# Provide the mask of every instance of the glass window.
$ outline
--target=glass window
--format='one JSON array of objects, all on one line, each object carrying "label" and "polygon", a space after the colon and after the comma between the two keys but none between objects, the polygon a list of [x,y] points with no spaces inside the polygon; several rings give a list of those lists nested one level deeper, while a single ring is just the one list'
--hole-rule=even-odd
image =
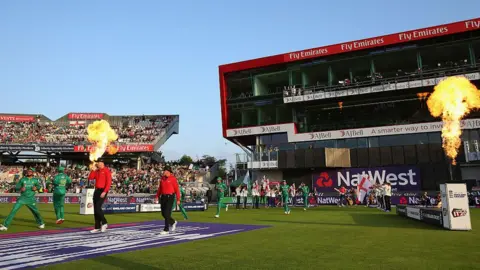
[{"label": "glass window", "polygon": [[336,146],[335,140],[323,140],[321,141],[316,141],[314,147],[317,148],[335,148]]},{"label": "glass window", "polygon": [[359,148],[368,148],[369,144],[368,142],[368,138],[359,138],[357,139],[358,147]]},{"label": "glass window", "polygon": [[287,144],[283,144],[279,145],[279,150],[294,150],[295,148],[295,144],[291,143],[285,143]]},{"label": "glass window", "polygon": [[469,131],[470,135],[469,133],[470,137],[470,140],[479,140],[479,137],[478,130],[471,130]]},{"label": "glass window", "polygon": [[378,137],[370,137],[369,139],[368,137],[368,142],[369,148],[374,147],[379,147],[379,141]]},{"label": "glass window", "polygon": [[436,132],[432,133],[428,133],[428,140],[430,144],[441,144],[442,142],[441,133],[439,132]]},{"label": "glass window", "polygon": [[336,145],[337,143],[336,148],[345,148],[345,140],[341,139],[342,140],[337,140],[336,143]]},{"label": "glass window", "polygon": [[296,143],[296,149],[309,149],[312,144],[313,146],[313,142],[305,142],[303,143]]},{"label": "glass window", "polygon": [[288,143],[288,137],[287,133],[283,133],[281,134],[272,134],[271,137],[271,143],[274,144],[279,144]]},{"label": "glass window", "polygon": [[345,147],[348,148],[357,148],[357,139],[346,139],[345,142]]}]

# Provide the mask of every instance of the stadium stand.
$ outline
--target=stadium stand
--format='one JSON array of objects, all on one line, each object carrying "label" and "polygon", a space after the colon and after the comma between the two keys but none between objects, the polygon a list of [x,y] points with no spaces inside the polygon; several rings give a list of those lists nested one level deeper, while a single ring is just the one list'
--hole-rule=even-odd
[{"label": "stadium stand", "polygon": [[[11,118],[0,119],[0,143],[7,144],[73,144],[75,145],[87,143],[87,126],[91,121],[87,120],[63,121],[53,121],[37,116],[35,121],[27,121],[23,122],[17,121],[7,121]],[[149,143],[154,144],[165,134],[166,130],[173,121],[175,116],[161,116],[131,116],[109,117],[108,121],[119,136],[118,140],[119,144],[128,144]]]}]

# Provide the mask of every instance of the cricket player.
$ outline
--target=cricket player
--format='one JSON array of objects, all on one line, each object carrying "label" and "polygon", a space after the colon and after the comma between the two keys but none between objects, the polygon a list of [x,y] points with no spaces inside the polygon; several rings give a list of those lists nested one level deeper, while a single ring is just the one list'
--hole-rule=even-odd
[{"label": "cricket player", "polygon": [[[227,191],[227,186],[222,182],[222,178],[218,176],[217,181],[216,187],[217,195],[217,212],[215,216],[217,218],[219,218],[220,212],[220,210],[224,204],[223,205],[223,200],[225,193],[226,189]],[[228,205],[225,205],[226,211],[228,211]]]},{"label": "cricket player", "polygon": [[303,183],[302,183],[300,187],[301,190],[303,195],[304,209],[304,211],[306,211],[308,207],[308,203],[309,187]]},{"label": "cricket player", "polygon": [[66,187],[70,185],[72,181],[70,177],[64,173],[64,167],[58,167],[58,173],[55,177],[53,181],[54,190],[53,191],[53,203],[56,216],[57,219],[56,224],[62,224],[64,221],[64,203],[66,191]]},{"label": "cricket player", "polygon": [[185,201],[186,192],[184,188],[185,188],[185,183],[181,183],[180,188],[181,199],[180,200],[179,208],[185,220],[188,220],[188,217],[185,209],[184,208],[183,204]]},{"label": "cricket player", "polygon": [[289,194],[290,186],[288,185],[287,184],[286,180],[283,180],[282,183],[281,187],[280,185],[280,190],[282,194],[282,197],[285,214],[290,214],[290,210],[288,204],[289,198]]},{"label": "cricket player", "polygon": [[17,199],[16,203],[10,213],[7,217],[2,225],[0,225],[0,231],[7,231],[9,226],[17,212],[23,205],[27,206],[34,216],[37,224],[40,229],[44,229],[45,225],[36,205],[36,201],[35,196],[37,190],[40,190],[41,186],[40,182],[38,178],[34,177],[34,170],[35,169],[31,168],[27,170],[26,176],[20,179],[16,186],[16,190],[22,194]]}]

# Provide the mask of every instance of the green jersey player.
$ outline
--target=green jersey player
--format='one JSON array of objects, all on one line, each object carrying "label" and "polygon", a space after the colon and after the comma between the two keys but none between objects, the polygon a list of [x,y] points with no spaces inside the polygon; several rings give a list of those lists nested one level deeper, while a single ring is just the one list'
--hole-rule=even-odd
[{"label": "green jersey player", "polygon": [[39,228],[42,229],[46,226],[45,225],[36,205],[36,201],[35,197],[36,191],[41,189],[42,187],[38,178],[34,177],[34,169],[28,169],[26,176],[20,179],[16,186],[16,190],[22,194],[18,197],[16,203],[10,213],[7,217],[2,225],[0,225],[0,231],[7,231],[14,217],[18,211],[23,205],[27,206],[34,216]]},{"label": "green jersey player", "polygon": [[59,173],[56,175],[53,181],[54,190],[53,191],[53,202],[55,214],[57,219],[56,224],[62,224],[64,221],[64,204],[66,191],[66,187],[70,185],[72,181],[70,177],[64,173],[64,168],[59,166],[58,171]]},{"label": "green jersey player", "polygon": [[[220,210],[222,207],[224,203],[223,204],[223,200],[226,190],[227,192],[227,186],[223,183],[221,178],[219,176],[217,179],[217,183],[215,187],[217,192],[217,211],[215,217],[218,218],[220,214]],[[227,212],[228,210],[228,205],[225,206],[226,210]]]},{"label": "green jersey player", "polygon": [[287,185],[286,180],[283,180],[282,183],[281,187],[280,185],[280,190],[282,195],[282,199],[284,208],[285,214],[290,214],[290,210],[288,205],[289,199],[289,193],[290,187],[291,186]]}]

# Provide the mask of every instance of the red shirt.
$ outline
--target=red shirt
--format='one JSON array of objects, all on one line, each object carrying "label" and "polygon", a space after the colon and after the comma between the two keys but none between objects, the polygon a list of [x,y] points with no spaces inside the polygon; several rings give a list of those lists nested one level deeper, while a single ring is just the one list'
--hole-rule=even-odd
[{"label": "red shirt", "polygon": [[156,196],[157,199],[160,195],[169,195],[176,194],[176,199],[179,203],[181,197],[180,195],[180,191],[179,187],[178,182],[175,176],[171,175],[168,177],[163,176],[159,182],[159,187]]},{"label": "red shirt", "polygon": [[111,186],[112,180],[111,174],[110,170],[106,167],[102,168],[104,169],[99,169],[95,171],[91,171],[88,180],[96,180],[95,184],[95,188],[102,189],[104,189],[104,192],[108,192]]},{"label": "red shirt", "polygon": [[345,187],[341,187],[339,190],[340,194],[344,195],[346,192],[346,191]]}]

